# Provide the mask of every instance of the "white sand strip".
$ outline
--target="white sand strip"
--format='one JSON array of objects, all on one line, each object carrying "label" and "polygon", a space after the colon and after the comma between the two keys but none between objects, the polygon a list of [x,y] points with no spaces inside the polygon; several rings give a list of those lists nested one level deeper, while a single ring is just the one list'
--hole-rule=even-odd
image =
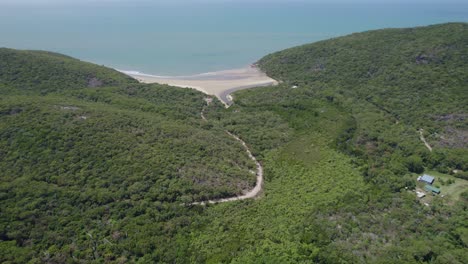
[{"label": "white sand strip", "polygon": [[229,100],[229,94],[237,90],[263,86],[275,85],[279,82],[271,78],[254,66],[250,66],[245,68],[206,73],[188,76],[158,76],[140,73],[133,71],[120,71],[144,83],[154,83],[165,84],[185,88],[193,88],[209,95],[217,96],[227,107],[233,102]]}]

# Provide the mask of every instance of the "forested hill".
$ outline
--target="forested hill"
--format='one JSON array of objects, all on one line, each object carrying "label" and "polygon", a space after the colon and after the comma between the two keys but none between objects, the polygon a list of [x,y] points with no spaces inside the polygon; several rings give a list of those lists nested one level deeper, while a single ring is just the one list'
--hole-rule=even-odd
[{"label": "forested hill", "polygon": [[[270,76],[283,82],[277,86],[242,90],[233,94],[234,103],[228,110],[215,98],[208,106],[204,94],[194,90],[158,85],[140,84],[113,70],[78,61],[65,56],[43,52],[1,50],[0,85],[0,262],[7,263],[465,263],[468,258],[468,156],[466,144],[467,125],[468,35],[467,24],[455,23],[410,29],[389,29],[360,33],[294,48],[266,56],[258,63]],[[247,144],[264,169],[264,189],[258,198],[204,206],[191,202],[238,195],[255,184],[255,165],[238,142],[224,132],[235,134]],[[432,195],[417,179],[423,172],[435,176],[434,186],[441,189],[440,195]],[[417,198],[415,190],[425,192],[425,197]],[[426,139],[432,151],[424,143],[421,136]]]},{"label": "forested hill", "polygon": [[[152,225],[143,231],[151,230],[151,236],[154,241],[170,240],[173,225],[176,230],[180,216],[192,214],[180,204],[194,201],[230,197],[254,187],[256,178],[250,171],[256,168],[242,145],[225,133],[223,129],[201,120],[200,112],[205,105],[205,95],[195,90],[170,87],[162,85],[144,85],[114,70],[84,62],[63,55],[47,52],[0,49],[0,263],[46,262],[53,263],[75,262],[72,259],[80,259],[86,262],[107,254],[88,243],[95,239],[102,241],[104,234],[114,233],[115,238],[128,237],[128,231],[140,226]],[[138,244],[121,246],[134,253],[135,245],[152,241],[136,238],[132,231],[127,242]],[[174,241],[163,243],[169,248],[177,248]],[[114,232],[115,225],[119,225],[118,232]],[[71,249],[74,253],[65,253]]]},{"label": "forested hill", "polygon": [[[345,97],[351,97],[368,101],[391,113],[395,118],[414,123],[417,126],[430,128],[458,118],[466,119],[468,95],[468,23],[452,23],[416,28],[379,30],[359,33],[286,50],[267,56],[260,61],[262,68],[270,75],[292,85],[311,86],[317,89],[335,92]],[[467,146],[467,137],[458,139],[458,145],[444,142],[451,147]]]},{"label": "forested hill", "polygon": [[113,86],[127,84],[136,83],[137,81],[112,69],[85,62],[60,54],[43,51],[28,51],[0,48],[0,85],[18,90],[21,92],[30,91],[45,93],[61,90],[82,88],[85,87],[96,87]]},{"label": "forested hill", "polygon": [[[468,64],[468,24],[454,23],[417,28],[380,30],[354,34],[290,49],[269,55],[259,61],[259,66],[272,77],[283,82],[275,87],[249,89],[234,93],[234,105],[224,112],[214,109],[207,115],[211,119],[219,119],[221,123],[253,146],[265,168],[265,197],[249,204],[217,206],[206,210],[207,215],[201,229],[192,231],[193,258],[201,262],[220,263],[464,263],[467,258],[468,232],[467,226],[468,176],[467,128]],[[416,179],[425,172],[437,178],[433,185],[441,189],[440,196],[424,191],[425,185]],[[420,138],[421,132],[431,146],[431,152]],[[414,191],[424,192],[426,197],[419,199]],[[284,137],[275,137],[276,132]]]},{"label": "forested hill", "polygon": [[[415,153],[427,163],[447,172],[451,169],[467,169],[468,121],[468,23],[451,23],[424,27],[400,29],[386,29],[359,33],[293,48],[269,55],[260,60],[259,65],[272,77],[280,80],[289,86],[297,85],[300,89],[308,90],[353,110],[357,132],[354,136],[352,148],[356,151],[363,151],[375,156],[388,155],[388,148],[391,152],[402,151],[401,155],[406,156]],[[406,143],[416,138],[419,129],[436,152],[430,158],[422,145],[418,147]],[[398,125],[389,124],[404,124],[406,132],[394,130]]]}]

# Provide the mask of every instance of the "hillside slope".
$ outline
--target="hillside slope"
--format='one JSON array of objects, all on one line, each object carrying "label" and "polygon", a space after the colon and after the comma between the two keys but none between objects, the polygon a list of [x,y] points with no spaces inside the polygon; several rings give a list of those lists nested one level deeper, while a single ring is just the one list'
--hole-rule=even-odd
[{"label": "hillside slope", "polygon": [[79,61],[62,55],[43,52],[2,49],[0,55],[0,262],[53,262],[62,263],[72,258],[67,252],[72,248],[74,258],[89,260],[103,253],[96,248],[88,247],[90,239],[123,232],[114,230],[131,229],[137,218],[150,217],[147,228],[159,247],[175,248],[174,243],[161,243],[172,233],[163,226],[178,226],[178,216],[192,213],[182,208],[181,203],[234,196],[252,188],[255,184],[255,176],[250,171],[255,169],[255,164],[246,153],[244,147],[225,133],[223,129],[201,119],[200,112],[206,103],[204,95],[194,90],[157,85],[143,85],[114,70]]},{"label": "hillside slope", "polygon": [[[81,81],[76,87],[42,92],[33,85],[28,92],[6,82],[0,87],[0,261],[7,263],[314,263],[464,263],[468,256],[468,191],[463,190],[467,159],[466,146],[455,136],[466,132],[466,24],[455,23],[410,29],[390,29],[361,33],[294,48],[267,56],[260,61],[260,67],[284,83],[277,86],[245,90],[234,93],[234,105],[227,109],[216,99],[206,106],[204,95],[192,90],[156,85],[147,85],[115,80],[119,85],[94,88]],[[255,180],[250,171],[255,167],[240,144],[226,135],[225,129],[245,141],[264,168],[264,191],[258,198],[206,206],[194,205],[191,201],[232,195],[252,186]],[[442,185],[443,196],[427,195],[426,200],[419,200],[414,192],[418,175],[430,169],[438,169],[436,183]],[[420,129],[433,149],[432,153],[420,139]],[[200,120],[202,108],[207,121]],[[112,73],[103,77],[113,80]],[[456,190],[456,195],[451,195],[448,190]],[[456,144],[444,142],[444,138]]]},{"label": "hillside slope", "polygon": [[126,84],[137,83],[137,81],[112,69],[85,62],[60,54],[43,51],[31,51],[0,48],[0,84],[18,92],[34,91],[43,93],[88,87],[94,88],[108,86],[114,86]]},{"label": "hillside slope", "polygon": [[[351,109],[354,114],[357,132],[354,136],[352,150],[386,156],[385,152],[401,151],[404,157],[416,154],[424,160],[426,166],[435,166],[446,173],[452,170],[467,170],[468,156],[468,86],[468,23],[451,23],[425,27],[402,29],[389,29],[365,32],[293,48],[266,56],[259,63],[262,69],[274,78],[280,79],[287,85],[296,85]],[[416,141],[420,128],[424,133],[425,137],[435,151],[430,156],[427,150],[411,143]]]},{"label": "hillside slope", "polygon": [[[445,190],[455,188],[456,182],[464,182],[462,173],[443,176],[451,182],[437,178],[435,185],[442,185],[443,196],[429,196],[424,200],[418,200],[414,191],[420,184],[415,180],[424,170],[435,168],[446,173],[459,169],[466,170],[467,157],[466,141],[454,145],[436,144],[437,137],[429,137],[435,149],[431,153],[420,139],[418,129],[433,133],[443,133],[448,125],[466,134],[466,119],[457,118],[445,123],[433,115],[466,115],[467,73],[466,53],[468,32],[466,24],[446,24],[412,29],[387,29],[356,34],[294,48],[269,55],[260,61],[260,65],[270,76],[284,82],[277,87],[259,88],[234,93],[234,105],[228,110],[212,109],[208,117],[219,120],[251,144],[262,160],[265,170],[265,198],[248,203],[223,205],[206,209],[191,235],[191,261],[212,263],[464,263],[467,253],[468,230],[466,226],[468,191],[464,190],[460,196]],[[438,47],[443,51],[426,63],[417,58]],[[374,75],[368,74],[369,68],[373,68]]]}]

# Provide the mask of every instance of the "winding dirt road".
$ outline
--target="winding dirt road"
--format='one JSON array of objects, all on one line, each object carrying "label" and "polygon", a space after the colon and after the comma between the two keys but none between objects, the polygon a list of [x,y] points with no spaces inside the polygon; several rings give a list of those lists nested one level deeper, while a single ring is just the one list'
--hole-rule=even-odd
[{"label": "winding dirt road", "polygon": [[[262,166],[251,152],[249,148],[245,142],[237,136],[233,134],[226,130],[225,129],[225,133],[232,137],[237,141],[241,143],[245,150],[251,160],[255,162],[256,166],[256,184],[254,188],[248,192],[242,195],[228,198],[225,198],[192,203],[192,205],[201,205],[228,202],[254,198],[260,194],[263,188],[263,168]],[[200,114],[202,119],[207,122],[207,117],[203,114],[206,109],[210,104],[212,99],[208,98],[204,100],[208,103],[203,108]]]},{"label": "winding dirt road", "polygon": [[423,134],[423,129],[420,129],[419,132],[420,136],[420,140],[423,142],[430,152],[434,151],[432,149],[432,148],[426,140]]},{"label": "winding dirt road", "polygon": [[241,86],[228,89],[221,92],[218,96],[218,98],[222,101],[226,108],[227,108],[232,105],[233,101],[231,94],[237,91],[252,88],[261,87],[272,86],[277,84],[277,82],[273,80],[273,81],[261,83],[262,84],[257,84]]}]

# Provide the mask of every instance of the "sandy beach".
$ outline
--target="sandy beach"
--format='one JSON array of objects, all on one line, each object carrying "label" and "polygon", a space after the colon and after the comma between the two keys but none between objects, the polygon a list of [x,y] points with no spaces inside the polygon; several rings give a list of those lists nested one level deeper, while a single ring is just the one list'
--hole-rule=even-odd
[{"label": "sandy beach", "polygon": [[193,88],[209,95],[214,95],[219,99],[227,106],[232,105],[232,97],[229,95],[235,91],[250,88],[264,86],[276,85],[278,82],[271,78],[254,66],[249,66],[244,68],[213,72],[187,76],[162,76],[150,75],[137,72],[119,70],[143,83],[157,83],[186,88]]}]

